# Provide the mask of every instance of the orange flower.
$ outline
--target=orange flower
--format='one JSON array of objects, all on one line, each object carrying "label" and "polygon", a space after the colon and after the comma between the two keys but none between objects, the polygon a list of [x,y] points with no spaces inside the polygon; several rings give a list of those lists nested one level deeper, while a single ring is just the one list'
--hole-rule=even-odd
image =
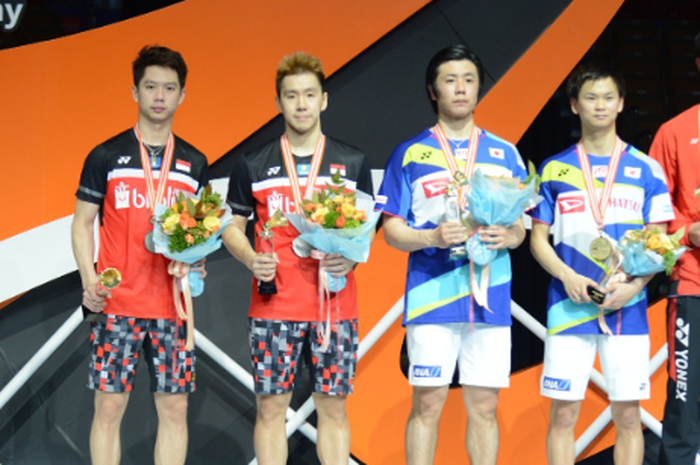
[{"label": "orange flower", "polygon": [[341,216],[337,218],[335,224],[336,228],[340,229],[344,227],[346,222],[346,221],[345,217]]},{"label": "orange flower", "polygon": [[197,226],[197,221],[188,214],[189,213],[184,213],[184,212],[180,214],[180,224],[182,228],[186,230]]},{"label": "orange flower", "polygon": [[185,241],[190,244],[194,244],[195,240],[192,234],[188,233],[184,236]]}]

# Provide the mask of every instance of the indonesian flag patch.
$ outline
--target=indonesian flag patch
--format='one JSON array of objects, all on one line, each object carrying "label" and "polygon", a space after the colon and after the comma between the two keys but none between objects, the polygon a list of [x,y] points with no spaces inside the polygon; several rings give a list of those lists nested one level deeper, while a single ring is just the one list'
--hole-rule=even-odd
[{"label": "indonesian flag patch", "polygon": [[175,163],[175,169],[181,171],[188,173],[190,173],[191,167],[191,163],[183,160],[177,159]]},{"label": "indonesian flag patch", "polygon": [[330,164],[330,171],[331,175],[338,173],[342,176],[346,176],[346,166],[341,164]]}]

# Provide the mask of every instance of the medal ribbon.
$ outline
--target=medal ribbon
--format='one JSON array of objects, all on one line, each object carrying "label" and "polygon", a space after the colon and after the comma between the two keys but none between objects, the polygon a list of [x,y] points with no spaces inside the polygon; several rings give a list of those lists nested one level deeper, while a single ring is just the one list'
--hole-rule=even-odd
[{"label": "medal ribbon", "polygon": [[326,139],[325,135],[321,134],[315,148],[312,158],[309,174],[306,181],[306,188],[303,198],[301,193],[299,179],[287,135],[283,134],[281,138],[281,149],[291,188],[295,203],[296,213],[303,214],[303,199],[307,199],[311,196],[321,164],[324,155]]},{"label": "medal ribbon", "polygon": [[[449,169],[454,180],[455,173],[459,170],[456,161],[454,154],[447,138],[439,122],[433,127],[433,131],[437,138],[441,149],[445,157]],[[479,130],[477,126],[473,125],[469,140],[469,145],[467,149],[467,154],[465,162],[464,174],[467,180],[471,179],[474,169],[479,142],[478,138]],[[463,187],[461,185],[458,190],[459,205],[462,211],[465,209],[467,201],[462,191]]]},{"label": "medal ribbon", "polygon": [[139,143],[140,155],[146,184],[147,196],[152,217],[155,207],[158,202],[165,204],[164,196],[172,161],[174,149],[174,137],[171,131],[167,140],[164,156],[159,173],[157,191],[154,187],[154,176],[149,155],[142,141],[137,123],[134,127],[135,134]]},{"label": "medal ribbon", "polygon": [[593,180],[592,172],[587,153],[582,142],[578,143],[576,148],[587,193],[591,206],[592,215],[602,235],[604,228],[604,216],[607,208],[614,184],[622,150],[622,140],[618,137],[612,152],[605,177],[602,194],[598,202]]}]

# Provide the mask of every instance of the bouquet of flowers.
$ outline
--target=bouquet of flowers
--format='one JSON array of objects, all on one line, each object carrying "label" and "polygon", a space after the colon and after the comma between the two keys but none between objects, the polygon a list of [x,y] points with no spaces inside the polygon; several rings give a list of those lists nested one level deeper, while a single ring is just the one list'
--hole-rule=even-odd
[{"label": "bouquet of flowers", "polygon": [[626,231],[623,237],[618,243],[618,248],[623,255],[622,268],[627,275],[634,276],[644,276],[664,271],[670,276],[673,267],[680,256],[686,251],[685,247],[680,245],[679,240],[684,236],[685,227],[670,236],[656,229],[648,229],[630,230]]},{"label": "bouquet of flowers", "polygon": [[[610,258],[605,263],[607,270],[599,285],[602,289],[614,282],[627,282],[630,277],[645,276],[663,271],[669,276],[678,258],[687,250],[678,243],[684,232],[684,228],[669,236],[655,228],[627,230],[624,235],[618,242],[616,248]],[[599,327],[604,334],[613,335],[604,318],[605,310],[600,306],[606,298],[605,294],[589,288],[589,295],[594,302],[599,305],[598,316]],[[621,316],[618,312],[618,321]]]},{"label": "bouquet of flowers", "polygon": [[[476,170],[469,182],[470,188],[466,194],[470,214],[480,225],[496,225],[509,226],[516,222],[525,212],[535,207],[543,198],[538,195],[540,180],[533,165],[530,161],[528,167],[529,175],[523,182],[518,178],[489,176],[482,173],[480,169]],[[470,259],[477,264],[483,266],[494,260],[498,251],[487,248],[487,245],[480,241],[479,236],[476,232],[467,240],[467,248]]]},{"label": "bouquet of flowers", "polygon": [[[341,182],[339,172],[332,177],[333,184],[326,184],[326,189],[314,192],[312,198],[304,200],[303,214],[286,214],[288,219],[301,235],[294,242],[295,252],[302,256],[309,256],[312,248],[325,254],[338,253],[347,258],[356,262],[366,262],[369,256],[370,245],[370,233],[374,228],[382,212],[374,212],[374,202],[371,196],[360,192],[346,192],[345,185]],[[338,292],[344,288],[346,281],[345,277],[335,278],[329,274],[323,279],[327,279],[330,292]],[[324,258],[316,253],[318,259]]]},{"label": "bouquet of flowers", "polygon": [[[374,211],[374,202],[371,196],[360,192],[346,192],[345,187],[340,178],[340,174],[336,173],[332,179],[333,185],[326,183],[326,189],[314,192],[311,199],[304,200],[303,214],[286,214],[287,218],[301,235],[293,241],[294,252],[301,257],[312,257],[321,261],[327,254],[338,253],[348,259],[358,262],[366,262],[369,256],[370,246],[370,234],[379,219],[381,211]],[[317,331],[322,342],[320,350],[326,350],[329,344],[331,321],[331,305],[330,292],[339,292],[346,286],[346,276],[336,278],[319,267],[319,321],[325,321],[325,325],[321,325]],[[338,300],[336,298],[336,312],[340,312]]]},{"label": "bouquet of flowers", "polygon": [[[191,272],[188,267],[220,248],[222,241],[220,237],[223,231],[229,224],[231,215],[218,193],[214,193],[210,184],[199,191],[196,196],[182,191],[178,193],[172,206],[156,205],[154,214],[155,218],[152,235],[153,243],[153,252],[159,253],[172,260],[169,266],[169,271],[173,276],[173,290],[178,316],[192,326],[188,331],[188,351],[193,345],[193,315],[191,298],[201,295],[204,289],[204,281],[199,273]],[[185,297],[186,312],[182,309],[180,293]]]}]

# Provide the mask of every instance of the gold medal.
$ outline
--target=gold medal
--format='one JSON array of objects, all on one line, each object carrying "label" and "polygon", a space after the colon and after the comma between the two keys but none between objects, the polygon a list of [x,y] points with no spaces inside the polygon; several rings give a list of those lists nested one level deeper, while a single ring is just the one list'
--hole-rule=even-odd
[{"label": "gold medal", "polygon": [[98,279],[100,285],[108,289],[112,289],[117,287],[121,283],[122,279],[121,273],[117,269],[113,268],[106,268],[99,274]]},{"label": "gold medal", "polygon": [[607,260],[611,256],[613,249],[611,242],[606,238],[601,236],[593,240],[590,245],[590,253],[592,257],[596,260],[601,262]]}]

